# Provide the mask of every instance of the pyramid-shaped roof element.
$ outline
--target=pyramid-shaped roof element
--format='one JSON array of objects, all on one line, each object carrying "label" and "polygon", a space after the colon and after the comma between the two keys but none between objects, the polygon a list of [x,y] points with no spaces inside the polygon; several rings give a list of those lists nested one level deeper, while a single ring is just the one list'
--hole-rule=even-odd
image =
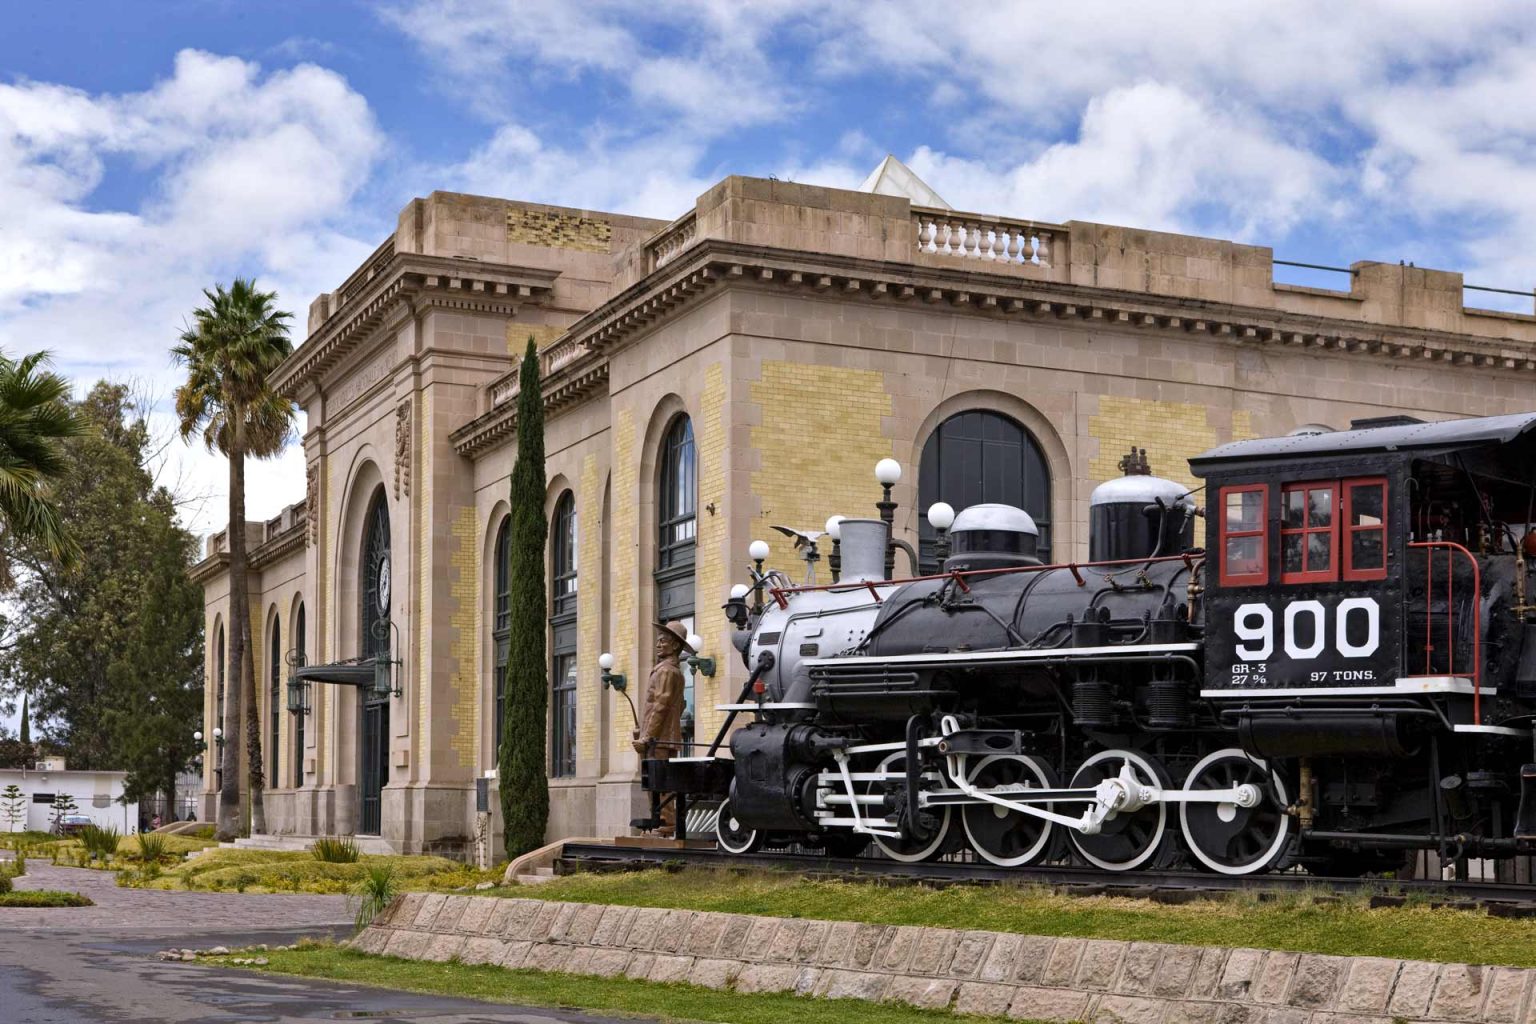
[{"label": "pyramid-shaped roof element", "polygon": [[914,205],[947,209],[953,209],[943,198],[901,161],[889,153],[859,187],[859,191],[891,196],[908,198]]}]

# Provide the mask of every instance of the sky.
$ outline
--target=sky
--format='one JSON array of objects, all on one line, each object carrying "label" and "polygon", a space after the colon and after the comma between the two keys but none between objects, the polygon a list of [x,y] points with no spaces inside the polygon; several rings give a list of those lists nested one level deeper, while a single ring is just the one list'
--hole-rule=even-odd
[{"label": "sky", "polygon": [[[148,0],[11,4],[0,40],[0,351],[48,351],[81,392],[101,376],[130,381],[158,402],[152,423],[169,436],[168,399],[179,377],[167,351],[207,286],[252,275],[293,312],[297,344],[313,296],[336,287],[388,234],[408,200],[439,188],[672,219],[727,173],[854,188],[887,152],[897,154],[956,208],[1047,221],[1088,220],[1229,238],[1274,247],[1277,258],[1339,266],[1367,258],[1463,271],[1468,282],[1522,290],[1536,282],[1536,26],[1519,2],[1397,0],[1058,4],[913,0],[525,0]],[[203,534],[222,527],[226,506],[223,460],[175,441],[166,447],[160,478],[181,493],[186,524]],[[249,467],[248,519],[268,517],[303,494],[302,454],[296,442],[279,458]],[[1530,303],[1481,295],[1475,304],[1530,311]]]}]

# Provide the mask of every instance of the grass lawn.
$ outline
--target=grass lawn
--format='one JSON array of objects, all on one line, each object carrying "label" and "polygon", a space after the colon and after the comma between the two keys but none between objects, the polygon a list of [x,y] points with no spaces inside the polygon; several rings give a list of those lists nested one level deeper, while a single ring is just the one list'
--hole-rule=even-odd
[{"label": "grass lawn", "polygon": [[0,894],[0,909],[8,907],[82,907],[91,906],[95,903],[87,897],[77,893],[53,890],[20,890]]},{"label": "grass lawn", "polygon": [[[418,992],[545,1007],[577,1008],[589,1011],[663,1018],[667,1020],[725,1022],[740,1024],[928,1024],[986,1020],[946,1012],[851,1000],[828,1000],[782,995],[744,995],[682,984],[667,984],[445,963],[424,962],[364,954],[326,943],[256,954],[270,960],[267,966],[250,969]],[[205,962],[218,963],[223,958],[205,958]]]},{"label": "grass lawn", "polygon": [[1528,967],[1536,966],[1536,919],[1496,918],[1482,912],[1433,908],[1424,903],[1395,908],[1370,908],[1367,896],[1319,899],[1308,893],[1285,894],[1271,901],[1246,892],[1177,906],[1124,897],[1063,895],[1039,887],[1011,886],[892,887],[875,883],[807,880],[788,874],[690,869],[612,874],[576,874],[534,887],[494,889],[493,895],[763,915],[1002,931],[1033,934],[1244,947]]},{"label": "grass lawn", "polygon": [[175,889],[201,889],[210,891],[348,893],[371,866],[388,863],[394,866],[397,883],[402,890],[432,890],[470,888],[483,881],[500,881],[500,871],[478,871],[453,860],[432,856],[363,856],[355,863],[320,862],[309,852],[227,849],[215,849],[152,876],[139,872],[120,874],[120,884],[140,888]]}]

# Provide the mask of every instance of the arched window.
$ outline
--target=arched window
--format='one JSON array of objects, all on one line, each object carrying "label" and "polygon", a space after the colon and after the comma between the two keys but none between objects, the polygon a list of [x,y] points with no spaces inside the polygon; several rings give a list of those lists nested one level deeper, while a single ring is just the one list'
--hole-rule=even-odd
[{"label": "arched window", "polygon": [[938,569],[933,550],[935,534],[926,517],[926,510],[934,501],[946,501],[957,511],[978,503],[1002,503],[1025,509],[1040,529],[1038,553],[1042,561],[1050,562],[1051,538],[1050,522],[1051,482],[1048,464],[1035,438],[1021,424],[1002,414],[982,409],[955,414],[942,422],[925,443],[921,457],[918,494],[921,568],[926,572]]},{"label": "arched window", "polygon": [[217,629],[215,649],[216,709],[214,727],[222,730],[225,712],[225,694],[226,660],[224,630],[222,624]]},{"label": "arched window", "polygon": [[508,659],[510,628],[509,516],[502,518],[494,546],[494,613],[493,638],[494,646],[493,757],[499,759],[505,703],[505,678]]},{"label": "arched window", "polygon": [[550,740],[551,776],[556,777],[574,776],[576,769],[576,662],[578,569],[577,560],[578,523],[573,494],[566,490],[557,501],[550,532],[551,558],[551,729]]},{"label": "arched window", "polygon": [[274,788],[281,787],[279,753],[280,716],[283,703],[281,692],[283,663],[281,644],[281,632],[279,616],[274,613],[269,648],[269,692],[268,697],[270,730],[269,743],[266,753],[266,761],[268,785]]},{"label": "arched window", "polygon": [[[681,620],[692,632],[694,619],[694,572],[697,529],[697,482],[696,449],[690,418],[680,414],[669,426],[661,445],[657,485],[658,537],[655,577],[657,592],[657,617],[661,621]],[[694,699],[693,673],[684,665],[685,707],[683,727],[685,741],[691,739]]]},{"label": "arched window", "polygon": [[[224,725],[225,707],[226,658],[224,629],[221,623],[217,630],[215,648],[216,710],[213,728],[222,731]],[[213,747],[214,775],[216,788],[222,789],[223,772],[222,745],[211,729],[209,735],[209,744]]]},{"label": "arched window", "polygon": [[669,428],[662,446],[658,492],[659,532],[657,571],[693,564],[696,532],[697,481],[696,476],[696,454],[691,422],[687,416],[678,416]]},{"label": "arched window", "polygon": [[[305,743],[305,725],[306,713],[302,711],[294,716],[293,751],[292,755],[293,773],[293,785],[295,789],[302,787],[304,782],[303,764]],[[300,602],[294,617],[293,633],[296,666],[301,666],[307,663],[306,635],[306,615],[304,603]]]},{"label": "arched window", "polygon": [[[373,499],[364,521],[359,642],[359,650],[364,657],[389,658],[391,653],[391,599],[392,579],[390,522],[384,491],[381,487]],[[382,789],[388,774],[389,705],[387,695],[381,696],[370,688],[363,690],[361,751],[359,833],[376,836],[381,833]]]},{"label": "arched window", "polygon": [[387,626],[390,620],[390,593],[392,584],[389,512],[382,489],[372,501],[364,526],[359,647],[363,657],[389,656],[391,640]]}]

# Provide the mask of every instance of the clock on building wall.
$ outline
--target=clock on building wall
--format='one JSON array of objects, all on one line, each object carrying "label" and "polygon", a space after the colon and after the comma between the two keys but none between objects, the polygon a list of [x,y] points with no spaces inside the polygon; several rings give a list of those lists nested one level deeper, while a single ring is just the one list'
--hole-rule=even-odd
[{"label": "clock on building wall", "polygon": [[387,555],[381,559],[377,569],[377,596],[378,610],[381,616],[387,617],[389,611],[391,587],[391,565],[390,560]]}]

